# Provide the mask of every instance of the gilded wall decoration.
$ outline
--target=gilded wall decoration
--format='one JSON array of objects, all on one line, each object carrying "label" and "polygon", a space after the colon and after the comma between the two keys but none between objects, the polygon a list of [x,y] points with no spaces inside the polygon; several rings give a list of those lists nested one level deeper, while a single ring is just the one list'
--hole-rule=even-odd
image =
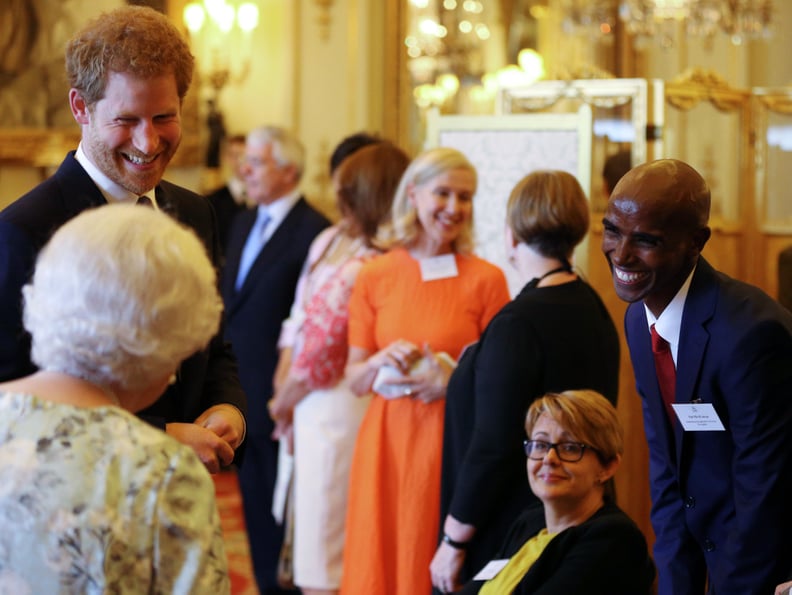
[{"label": "gilded wall decoration", "polygon": [[[64,47],[73,34],[90,19],[124,4],[124,0],[3,0],[0,4],[0,164],[46,167],[59,165],[67,151],[76,148],[81,132],[71,116],[68,101],[69,88],[64,67]],[[187,95],[184,112],[184,137],[173,164],[200,163],[200,128],[187,125],[198,116],[189,112],[198,105]],[[128,0],[128,4],[147,4],[163,12],[166,8],[166,0]]]}]

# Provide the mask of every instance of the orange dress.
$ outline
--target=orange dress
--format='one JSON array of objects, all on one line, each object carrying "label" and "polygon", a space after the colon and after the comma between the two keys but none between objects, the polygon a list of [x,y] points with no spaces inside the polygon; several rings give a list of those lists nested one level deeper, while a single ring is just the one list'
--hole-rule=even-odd
[{"label": "orange dress", "polygon": [[[409,398],[386,399],[376,394],[368,408],[357,437],[351,471],[341,594],[346,595],[418,595],[431,593],[430,563],[437,546],[444,409],[444,398],[428,404]],[[395,249],[364,264],[355,285],[350,302],[349,344],[374,353],[398,339],[405,339],[419,346],[428,344],[434,352],[444,351],[456,359],[465,346],[476,341],[490,320],[510,299],[502,270],[475,256],[456,256],[458,276],[423,283],[418,262],[405,249]]]}]

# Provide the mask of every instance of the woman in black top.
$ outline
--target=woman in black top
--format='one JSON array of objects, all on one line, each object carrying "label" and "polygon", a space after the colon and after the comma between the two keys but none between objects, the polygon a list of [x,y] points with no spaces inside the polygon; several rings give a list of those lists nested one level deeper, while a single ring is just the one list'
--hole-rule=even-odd
[{"label": "woman in black top", "polygon": [[571,263],[574,248],[582,241],[589,228],[589,205],[575,177],[563,171],[539,171],[526,176],[512,191],[507,208],[506,242],[509,259],[526,283],[520,294],[494,317],[477,343],[465,350],[448,385],[445,418],[441,498],[441,540],[431,565],[433,584],[437,590],[450,592],[466,582],[496,553],[512,523],[536,497],[532,495],[524,471],[524,415],[533,401],[547,392],[583,388],[595,389],[615,404],[618,391],[619,341],[614,324],[597,293],[574,272]]}]

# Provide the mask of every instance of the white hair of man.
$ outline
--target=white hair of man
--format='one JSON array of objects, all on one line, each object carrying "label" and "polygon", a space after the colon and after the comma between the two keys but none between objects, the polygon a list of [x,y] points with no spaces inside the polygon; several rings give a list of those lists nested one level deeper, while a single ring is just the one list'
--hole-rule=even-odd
[{"label": "white hair of man", "polygon": [[285,128],[274,126],[264,126],[253,129],[248,133],[246,142],[253,146],[271,145],[273,158],[281,166],[293,165],[295,169],[297,181],[301,179],[305,164],[305,150],[301,141],[291,132]]},{"label": "white hair of man", "polygon": [[206,346],[218,328],[223,305],[216,286],[216,274],[203,245],[194,233],[163,213],[139,206],[114,204],[86,211],[61,226],[40,253],[31,283],[24,287],[24,325],[32,337],[32,359],[42,370],[62,372],[104,386],[117,386],[127,390],[142,390],[174,373],[181,361]]}]

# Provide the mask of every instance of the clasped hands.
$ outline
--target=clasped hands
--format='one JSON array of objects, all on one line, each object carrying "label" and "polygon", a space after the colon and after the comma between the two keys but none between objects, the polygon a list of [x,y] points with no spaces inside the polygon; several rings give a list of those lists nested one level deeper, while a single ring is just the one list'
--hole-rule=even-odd
[{"label": "clasped hands", "polygon": [[180,442],[192,448],[210,473],[218,473],[222,467],[230,465],[233,460],[235,451],[244,439],[245,427],[244,419],[241,413],[236,407],[226,404],[219,404],[209,408],[192,423],[170,423],[166,425],[166,432]]},{"label": "clasped hands", "polygon": [[[404,396],[409,396],[425,403],[429,403],[438,399],[444,398],[449,378],[454,369],[454,361],[446,354],[437,354],[432,351],[428,344],[424,344],[423,350],[407,340],[399,339],[368,358],[367,363],[368,367],[377,370],[384,366],[391,366],[402,374],[383,381],[384,385],[398,385],[404,389]],[[410,372],[414,365],[423,358],[427,364],[419,371]]]}]

